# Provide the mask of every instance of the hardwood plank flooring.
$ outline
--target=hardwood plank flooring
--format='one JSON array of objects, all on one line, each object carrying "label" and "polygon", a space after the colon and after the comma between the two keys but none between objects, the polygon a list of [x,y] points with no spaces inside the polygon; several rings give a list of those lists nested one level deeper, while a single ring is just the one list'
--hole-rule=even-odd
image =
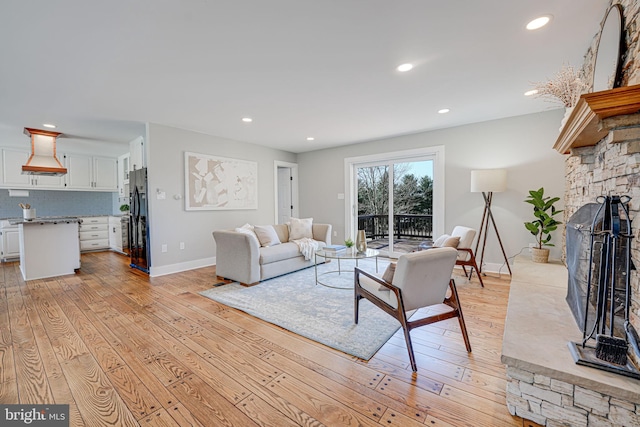
[{"label": "hardwood plank flooring", "polygon": [[505,402],[506,377],[500,356],[509,289],[509,277],[486,276],[484,289],[475,278],[470,282],[460,277],[458,289],[474,353],[467,354],[456,318],[411,331],[419,372],[412,374],[402,332],[398,331],[370,361],[364,361],[319,344],[198,295],[217,281],[214,267],[151,278],[128,266],[128,259],[114,252],[82,254],[82,267],[78,274],[24,282],[17,261],[0,264],[0,403],[53,403],[70,405],[70,425],[77,426],[343,426],[536,426],[508,413]]}]

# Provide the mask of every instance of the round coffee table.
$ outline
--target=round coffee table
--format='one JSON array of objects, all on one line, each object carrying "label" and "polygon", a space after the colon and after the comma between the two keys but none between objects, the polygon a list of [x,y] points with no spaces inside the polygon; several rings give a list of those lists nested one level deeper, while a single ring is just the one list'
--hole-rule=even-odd
[{"label": "round coffee table", "polygon": [[[343,272],[341,269],[341,260],[355,260],[356,267],[358,266],[358,262],[360,259],[371,258],[375,258],[376,266],[376,274],[378,271],[378,257],[380,253],[378,250],[372,249],[368,249],[363,252],[358,252],[354,247],[339,251],[326,251],[321,249],[315,252],[315,279],[317,284],[337,289],[353,289],[353,287],[349,287],[335,286],[327,283],[320,280],[320,277],[331,274],[340,274],[349,272],[353,274],[353,270]],[[325,259],[336,259],[338,264],[338,269],[325,272],[318,274],[318,257],[321,257]]]}]

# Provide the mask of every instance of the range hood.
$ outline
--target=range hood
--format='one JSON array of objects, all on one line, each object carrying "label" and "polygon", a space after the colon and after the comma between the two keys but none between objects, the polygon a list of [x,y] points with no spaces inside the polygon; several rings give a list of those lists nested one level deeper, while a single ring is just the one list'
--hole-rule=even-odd
[{"label": "range hood", "polygon": [[24,128],[24,133],[31,138],[31,154],[25,165],[22,166],[22,174],[36,175],[59,176],[67,174],[67,169],[61,164],[56,155],[56,138],[62,133],[30,128]]}]

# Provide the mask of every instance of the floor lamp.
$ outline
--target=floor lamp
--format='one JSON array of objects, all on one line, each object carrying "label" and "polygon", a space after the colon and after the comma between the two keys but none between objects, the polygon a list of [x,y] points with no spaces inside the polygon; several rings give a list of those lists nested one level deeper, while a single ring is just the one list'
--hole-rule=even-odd
[{"label": "floor lamp", "polygon": [[481,224],[475,249],[476,256],[478,255],[478,251],[481,239],[482,243],[480,261],[478,268],[481,272],[483,265],[483,261],[488,231],[490,221],[493,226],[510,276],[512,274],[504,248],[491,209],[492,198],[494,192],[505,192],[507,183],[507,171],[504,169],[489,169],[487,170],[471,170],[471,192],[481,192],[483,196],[485,204]]}]

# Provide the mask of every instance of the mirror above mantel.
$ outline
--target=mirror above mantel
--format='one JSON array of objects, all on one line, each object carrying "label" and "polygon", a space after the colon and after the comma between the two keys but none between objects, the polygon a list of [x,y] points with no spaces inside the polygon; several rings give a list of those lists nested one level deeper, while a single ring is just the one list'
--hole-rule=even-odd
[{"label": "mirror above mantel", "polygon": [[622,58],[625,50],[624,22],[622,6],[618,4],[614,4],[609,8],[602,24],[594,58],[592,90],[596,92],[615,88],[621,85]]},{"label": "mirror above mantel", "polygon": [[635,85],[616,88],[602,91],[583,94],[569,116],[557,139],[553,148],[562,154],[568,154],[572,148],[596,145],[599,141],[607,135],[609,129],[602,124],[602,120],[616,116],[629,115],[637,116],[636,125],[640,125],[640,110],[640,85]]}]

